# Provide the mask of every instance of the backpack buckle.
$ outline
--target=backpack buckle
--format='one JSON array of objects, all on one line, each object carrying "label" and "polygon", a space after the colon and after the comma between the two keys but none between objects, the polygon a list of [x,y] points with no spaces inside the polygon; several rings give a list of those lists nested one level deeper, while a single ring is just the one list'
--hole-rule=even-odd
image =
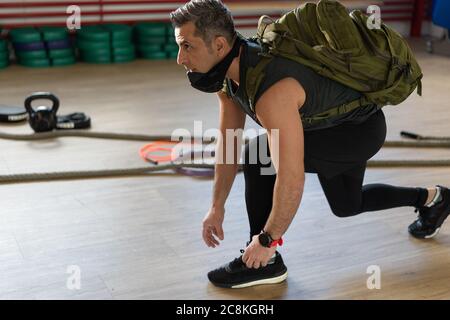
[{"label": "backpack buckle", "polygon": [[399,59],[395,56],[394,55],[391,59],[391,69],[393,69],[399,65]]}]

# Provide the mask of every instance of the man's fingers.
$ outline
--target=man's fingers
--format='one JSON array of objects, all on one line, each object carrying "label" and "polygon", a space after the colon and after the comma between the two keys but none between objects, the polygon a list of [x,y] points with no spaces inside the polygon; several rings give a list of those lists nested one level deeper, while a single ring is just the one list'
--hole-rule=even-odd
[{"label": "man's fingers", "polygon": [[246,251],[245,251],[243,255],[242,254],[242,258],[241,258],[244,263],[246,263],[248,259],[248,255]]},{"label": "man's fingers", "polygon": [[207,246],[215,248],[216,244],[218,247],[219,243],[213,235],[213,231],[211,227],[204,227],[203,232],[203,237],[204,241],[207,245]]},{"label": "man's fingers", "polygon": [[218,236],[220,240],[223,240],[224,238],[224,234],[222,226],[219,226],[218,229]]},{"label": "man's fingers", "polygon": [[210,237],[211,237],[210,233],[205,229],[203,229],[203,234],[202,232],[203,238],[203,239],[205,243],[208,247],[214,247],[214,244],[212,242]]},{"label": "man's fingers", "polygon": [[216,235],[217,237],[217,232],[215,228],[216,227],[211,227],[210,231],[210,235],[213,242],[217,245],[219,245],[219,241],[213,236]]},{"label": "man's fingers", "polygon": [[224,237],[222,228],[221,226],[217,226],[217,229],[216,227],[212,227],[213,234],[218,238],[221,240],[223,240]]}]

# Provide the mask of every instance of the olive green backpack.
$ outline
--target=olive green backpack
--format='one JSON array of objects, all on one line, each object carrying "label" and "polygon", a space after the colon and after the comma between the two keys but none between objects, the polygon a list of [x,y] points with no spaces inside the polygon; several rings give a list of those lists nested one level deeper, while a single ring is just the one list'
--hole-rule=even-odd
[{"label": "olive green backpack", "polygon": [[356,9],[349,14],[346,8],[337,1],[322,0],[317,3],[308,3],[287,13],[275,21],[266,16],[262,16],[259,21],[257,35],[252,38],[262,46],[261,60],[255,67],[247,69],[246,91],[252,111],[254,112],[254,99],[259,86],[265,75],[263,70],[275,55],[296,61],[311,68],[321,75],[336,81],[362,93],[362,98],[346,104],[332,107],[330,110],[301,119],[311,126],[314,122],[340,115],[369,104],[375,104],[381,108],[386,105],[396,105],[402,102],[417,88],[417,93],[421,96],[421,84],[422,72],[407,42],[396,32],[381,22],[380,29],[370,29],[367,25],[369,17]]}]

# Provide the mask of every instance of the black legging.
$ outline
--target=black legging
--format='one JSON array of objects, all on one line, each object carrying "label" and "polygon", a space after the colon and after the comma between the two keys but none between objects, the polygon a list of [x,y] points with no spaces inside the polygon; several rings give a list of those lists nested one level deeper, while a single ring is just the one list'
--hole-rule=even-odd
[{"label": "black legging", "polygon": [[[321,130],[304,132],[305,166],[305,172],[318,174],[319,180],[332,212],[339,217],[347,217],[370,211],[375,211],[404,206],[422,207],[426,201],[428,194],[427,189],[416,187],[401,187],[384,184],[371,184],[363,185],[363,181],[367,162],[381,147],[385,139],[386,133],[386,127],[384,115],[380,110],[363,123],[359,124],[346,123],[335,127]],[[263,134],[251,140],[245,149],[244,167],[245,185],[245,197],[250,226],[250,238],[254,235],[259,234],[264,227],[272,208],[273,193],[276,175],[261,174],[261,168],[273,168],[272,164],[261,164],[268,162],[260,158],[258,146],[267,144],[267,135]],[[249,157],[250,152],[258,152],[259,156]],[[267,147],[267,157],[271,155]],[[248,159],[258,160],[252,162]]]}]

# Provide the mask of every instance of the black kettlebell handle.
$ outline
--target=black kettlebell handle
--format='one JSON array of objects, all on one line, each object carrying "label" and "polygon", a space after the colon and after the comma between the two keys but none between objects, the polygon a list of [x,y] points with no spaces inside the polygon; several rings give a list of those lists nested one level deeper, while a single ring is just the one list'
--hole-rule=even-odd
[{"label": "black kettlebell handle", "polygon": [[34,112],[34,110],[31,104],[34,100],[42,99],[43,100],[49,100],[53,102],[53,104],[51,110],[54,115],[57,111],[60,103],[58,98],[53,94],[49,92],[35,92],[25,99],[25,108],[29,114],[35,113]]}]

